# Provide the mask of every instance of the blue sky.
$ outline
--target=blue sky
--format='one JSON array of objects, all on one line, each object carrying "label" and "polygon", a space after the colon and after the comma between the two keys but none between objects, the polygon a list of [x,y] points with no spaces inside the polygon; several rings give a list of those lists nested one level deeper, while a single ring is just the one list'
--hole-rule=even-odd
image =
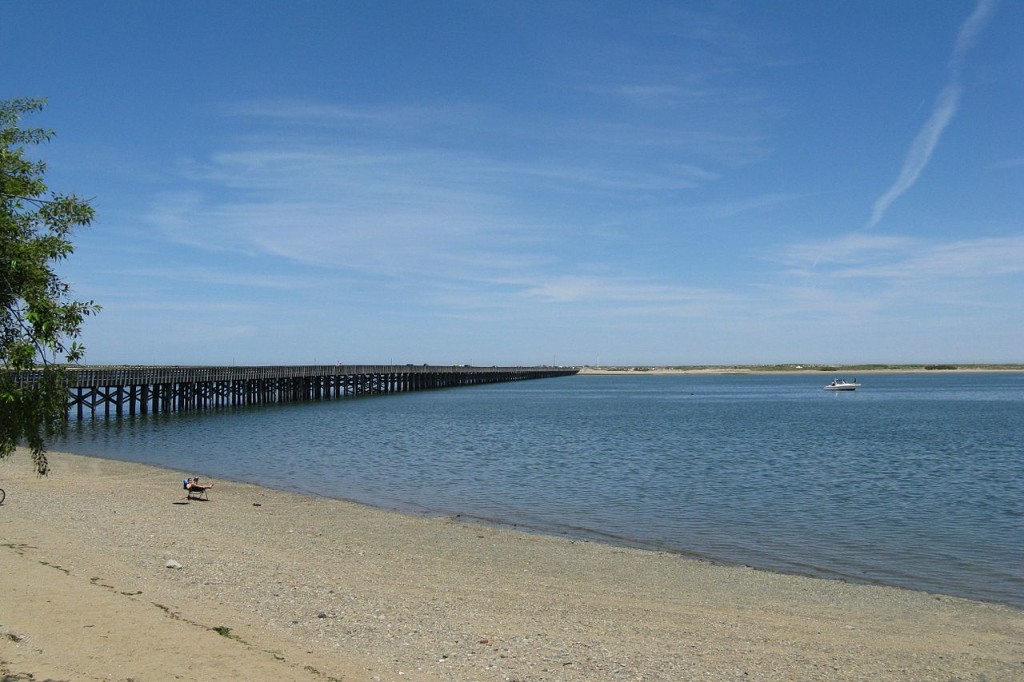
[{"label": "blue sky", "polygon": [[79,298],[94,299],[105,309],[83,329],[88,363],[194,364],[419,363],[444,364],[761,364],[783,362],[1023,362],[1024,342],[1024,3],[1003,1],[547,2],[192,2],[2,0],[0,98],[46,96],[49,106],[24,124],[56,129],[57,137],[32,153],[47,160],[50,188],[92,198],[99,218],[75,238],[77,252],[62,270]]}]

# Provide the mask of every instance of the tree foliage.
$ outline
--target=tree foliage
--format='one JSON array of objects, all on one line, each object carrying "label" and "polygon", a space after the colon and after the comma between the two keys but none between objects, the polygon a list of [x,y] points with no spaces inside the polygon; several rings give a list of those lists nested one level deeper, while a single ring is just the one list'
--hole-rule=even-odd
[{"label": "tree foliage", "polygon": [[62,430],[67,416],[68,387],[65,364],[80,361],[85,348],[76,342],[85,317],[100,310],[95,303],[72,300],[70,287],[56,273],[53,266],[73,254],[70,236],[76,227],[89,225],[95,214],[89,203],[75,196],[51,193],[44,182],[45,162],[26,158],[26,146],[46,143],[54,136],[51,130],[19,127],[22,116],[40,111],[46,104],[43,100],[17,99],[0,102],[0,459],[10,455],[20,441],[28,445],[37,471],[46,475],[48,468],[44,442]]}]

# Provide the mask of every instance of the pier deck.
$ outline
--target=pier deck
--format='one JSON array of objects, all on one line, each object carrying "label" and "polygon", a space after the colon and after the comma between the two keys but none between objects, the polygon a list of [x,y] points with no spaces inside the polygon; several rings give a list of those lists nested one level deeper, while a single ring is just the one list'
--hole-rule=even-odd
[{"label": "pier deck", "polygon": [[[79,418],[184,411],[233,406],[323,400],[555,377],[576,374],[579,368],[559,367],[493,367],[406,365],[311,365],[307,366],[154,366],[69,368],[69,416]],[[32,372],[19,376],[21,381],[32,381]]]}]

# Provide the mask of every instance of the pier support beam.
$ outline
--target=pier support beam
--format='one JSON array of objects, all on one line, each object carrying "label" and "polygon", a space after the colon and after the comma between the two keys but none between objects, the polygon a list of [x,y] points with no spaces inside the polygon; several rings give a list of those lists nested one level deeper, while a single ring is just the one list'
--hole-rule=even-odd
[{"label": "pier support beam", "polygon": [[[96,418],[100,407],[105,418],[113,411],[120,418],[127,403],[129,415],[195,410],[286,402],[301,402],[417,391],[573,375],[578,372],[578,368],[526,367],[482,368],[462,366],[352,366],[333,365],[325,366],[227,367],[197,367],[69,368],[69,416]],[[31,376],[23,373],[19,379],[31,382]]]}]

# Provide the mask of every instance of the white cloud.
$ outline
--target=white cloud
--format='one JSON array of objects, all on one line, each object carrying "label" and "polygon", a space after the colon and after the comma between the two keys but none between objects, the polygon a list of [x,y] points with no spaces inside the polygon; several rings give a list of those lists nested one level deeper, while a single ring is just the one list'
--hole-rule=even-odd
[{"label": "white cloud", "polygon": [[601,319],[614,322],[626,319],[644,319],[648,323],[660,326],[684,319],[717,320],[735,319],[749,312],[751,302],[739,292],[666,283],[662,281],[616,276],[564,276],[539,279],[531,284],[525,283],[521,299],[530,304],[554,305],[569,310],[580,319]]},{"label": "white cloud", "polygon": [[846,277],[880,277],[896,279],[942,280],[985,279],[1024,274],[1024,236],[963,240],[949,243],[923,244],[904,253],[897,262],[866,264],[849,268],[837,274]]},{"label": "white cloud", "polygon": [[1010,158],[993,164],[993,167],[998,168],[1015,168],[1024,167],[1024,157],[1020,157],[1016,158]]},{"label": "white cloud", "polygon": [[711,291],[684,287],[676,287],[630,279],[586,276],[566,276],[547,279],[532,286],[524,292],[526,296],[554,302],[586,301],[651,303],[684,302],[704,299],[711,295]]},{"label": "white cloud", "polygon": [[859,233],[852,233],[835,239],[792,245],[776,256],[777,260],[789,266],[792,272],[817,275],[826,271],[831,277],[875,277],[898,278],[925,277],[989,277],[1024,273],[1024,236],[1017,235],[942,242],[891,235],[884,236]]},{"label": "white cloud", "polygon": [[749,213],[758,213],[780,207],[793,202],[805,199],[810,195],[791,193],[772,193],[756,196],[742,197],[734,201],[695,206],[694,210],[701,215],[716,219],[726,219]]},{"label": "white cloud", "polygon": [[930,116],[912,143],[896,181],[874,204],[872,215],[866,226],[871,229],[881,221],[891,204],[915,183],[926,166],[942,134],[954,115],[958,106],[962,88],[956,84],[949,84],[941,92]]},{"label": "white cloud", "polygon": [[836,238],[791,245],[772,257],[796,271],[810,273],[819,267],[847,266],[903,254],[915,246],[916,240],[898,236],[852,233]]},{"label": "white cloud", "polygon": [[975,42],[994,8],[994,0],[979,0],[974,10],[962,26],[955,43],[949,66],[950,76],[949,81],[939,94],[929,117],[913,141],[896,181],[874,204],[871,217],[864,228],[869,229],[877,225],[884,217],[892,203],[913,186],[928,163],[944,131],[956,113],[963,90],[959,82],[961,68],[967,53]]},{"label": "white cloud", "polygon": [[996,0],[978,0],[974,10],[962,26],[958,34],[949,66],[954,75],[958,75],[968,52],[975,43],[980,33],[984,28],[995,8]]},{"label": "white cloud", "polygon": [[265,121],[273,125],[285,124],[292,125],[355,128],[370,128],[396,133],[414,130],[420,131],[435,126],[446,128],[456,125],[482,124],[481,112],[472,107],[447,100],[442,108],[421,105],[359,106],[348,104],[336,104],[310,100],[270,99],[239,102],[223,107],[222,111],[225,115]]}]

